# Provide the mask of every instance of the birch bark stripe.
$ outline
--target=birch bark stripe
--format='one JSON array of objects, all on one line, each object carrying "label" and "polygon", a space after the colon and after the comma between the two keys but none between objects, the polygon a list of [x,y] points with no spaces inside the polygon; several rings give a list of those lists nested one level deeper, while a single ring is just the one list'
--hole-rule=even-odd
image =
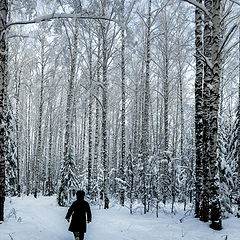
[{"label": "birch bark stripe", "polygon": [[[195,14],[195,25],[196,23],[195,31],[195,35],[196,57],[196,69],[195,92],[195,135],[196,157],[196,166],[195,170],[196,174],[196,181],[195,185],[196,189],[195,204],[195,216],[200,218],[200,211],[202,183],[202,150],[203,144],[202,133],[203,129],[202,120],[202,106],[203,102],[202,95],[203,70],[203,62],[201,61],[201,57],[200,52],[203,53],[202,30],[203,19],[202,11],[196,7]],[[197,1],[202,5],[202,0]]]},{"label": "birch bark stripe", "polygon": [[[203,144],[203,160],[202,164],[204,170],[205,168],[203,179],[203,196],[201,208],[201,214],[200,219],[205,222],[208,222],[209,218],[209,193],[210,187],[209,176],[210,172],[209,165],[209,158],[208,160],[209,154],[209,119],[210,91],[212,75],[212,72],[208,65],[205,62],[204,68],[203,101]],[[212,27],[210,15],[205,13],[204,16],[204,56],[211,61],[212,53],[211,49],[212,45]],[[209,13],[213,12],[212,11],[212,0],[205,0],[205,6]]]},{"label": "birch bark stripe", "polygon": [[[7,78],[7,62],[8,52],[6,40],[6,29],[8,9],[8,2],[7,0],[4,0],[0,1],[0,122],[2,126],[4,119],[3,120],[4,114],[4,97],[6,89],[5,89]],[[5,191],[5,151],[4,132],[4,128],[0,128],[0,222],[4,220],[4,211]]]},{"label": "birch bark stripe", "polygon": [[219,175],[219,171],[217,157],[217,142],[218,122],[219,100],[220,76],[221,71],[220,64],[220,60],[221,60],[219,52],[220,32],[220,12],[221,0],[214,0],[213,3],[213,34],[212,51],[213,71],[212,81],[210,89],[210,128],[209,145],[210,175],[210,189],[211,197],[210,195],[211,200],[210,204],[211,210],[211,228],[218,230],[222,230],[221,209],[219,195],[220,182]]}]

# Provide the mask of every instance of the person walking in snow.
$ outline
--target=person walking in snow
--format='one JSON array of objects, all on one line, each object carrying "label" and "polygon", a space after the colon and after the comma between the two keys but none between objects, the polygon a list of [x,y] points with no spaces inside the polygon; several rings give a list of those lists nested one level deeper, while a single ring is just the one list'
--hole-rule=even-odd
[{"label": "person walking in snow", "polygon": [[91,211],[88,202],[84,201],[85,192],[83,191],[77,191],[77,199],[70,207],[65,218],[68,222],[69,222],[71,215],[72,217],[71,222],[68,230],[74,233],[75,240],[83,240],[84,238],[84,234],[86,231],[86,214],[87,216],[87,222],[90,223],[91,221]]}]

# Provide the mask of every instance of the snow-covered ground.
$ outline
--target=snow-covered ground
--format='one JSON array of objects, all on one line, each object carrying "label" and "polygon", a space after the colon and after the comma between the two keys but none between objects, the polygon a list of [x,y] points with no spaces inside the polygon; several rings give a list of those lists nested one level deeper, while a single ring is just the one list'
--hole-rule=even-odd
[{"label": "snow-covered ground", "polygon": [[[223,221],[224,230],[220,231],[214,231],[210,229],[207,223],[203,223],[191,216],[185,217],[181,223],[180,220],[184,215],[180,212],[174,215],[161,211],[158,219],[152,214],[142,215],[138,212],[131,216],[128,209],[117,206],[112,207],[107,210],[92,206],[93,221],[88,226],[88,230],[84,240],[181,240],[240,240],[240,220],[233,217]],[[64,219],[66,214],[67,208],[60,207],[57,205],[55,197],[41,197],[37,199],[25,196],[20,198],[6,198],[5,222],[0,225],[0,240],[74,240],[72,233],[68,232],[68,222]]]}]

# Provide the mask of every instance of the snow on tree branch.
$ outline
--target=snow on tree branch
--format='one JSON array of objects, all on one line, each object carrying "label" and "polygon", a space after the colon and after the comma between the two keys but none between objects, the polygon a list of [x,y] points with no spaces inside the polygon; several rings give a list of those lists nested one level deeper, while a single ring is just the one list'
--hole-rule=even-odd
[{"label": "snow on tree branch", "polygon": [[205,6],[195,0],[181,0],[187,2],[202,10],[203,12],[204,10],[204,13],[210,16],[209,12]]},{"label": "snow on tree branch", "polygon": [[96,16],[84,16],[81,14],[76,14],[58,13],[51,13],[53,14],[43,15],[45,16],[36,17],[35,19],[22,21],[10,22],[7,24],[7,28],[8,27],[15,25],[20,25],[31,24],[43,22],[48,21],[50,21],[54,19],[63,19],[72,18],[85,19],[102,20],[113,21],[113,19],[110,19],[106,17]]},{"label": "snow on tree branch", "polygon": [[240,2],[237,0],[229,0],[232,2],[240,6]]}]

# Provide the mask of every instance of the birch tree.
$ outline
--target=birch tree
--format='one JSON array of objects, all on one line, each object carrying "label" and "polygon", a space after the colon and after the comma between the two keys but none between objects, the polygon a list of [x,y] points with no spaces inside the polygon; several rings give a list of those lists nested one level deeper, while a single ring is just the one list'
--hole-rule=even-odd
[{"label": "birch tree", "polygon": [[[203,109],[202,89],[203,77],[203,63],[201,58],[201,54],[203,54],[203,41],[202,43],[203,33],[202,29],[203,27],[203,14],[200,9],[196,7],[195,12],[195,35],[196,57],[196,69],[195,92],[195,134],[196,156],[196,168],[195,172],[196,176],[196,181],[195,185],[196,189],[195,204],[195,216],[200,217],[201,196],[202,188],[202,151],[203,143],[202,134],[203,128],[202,124],[203,122],[202,117]],[[202,4],[202,0],[198,0],[199,3]]]},{"label": "birch tree", "polygon": [[[71,119],[72,115],[73,93],[73,87],[76,71],[77,52],[78,42],[78,33],[79,29],[78,20],[75,20],[73,46],[71,54],[71,59],[70,74],[68,84],[67,102],[66,115],[65,136],[64,143],[64,147],[63,164],[61,180],[58,197],[58,201],[59,205],[63,206],[69,203],[71,199],[74,194],[74,189],[78,187],[78,182],[75,175],[76,168],[74,162],[73,158],[72,139],[72,132]],[[67,175],[67,180],[66,178]]]},{"label": "birch tree", "polygon": [[[122,26],[121,33],[121,39],[122,43],[121,50],[121,79],[122,77],[121,90],[122,97],[121,102],[122,102],[121,117],[121,140],[122,150],[121,148],[122,155],[120,171],[121,173],[121,178],[124,183],[125,179],[124,172],[125,167],[126,149],[126,136],[125,130],[126,124],[125,120],[126,116],[126,92],[125,87],[126,89],[125,82],[125,35],[125,31],[123,27]],[[120,202],[122,206],[124,206],[125,196],[124,186],[122,186],[122,188],[120,192],[121,196],[120,197]],[[125,0],[123,0],[121,1],[122,7],[121,5],[122,11],[122,20],[124,20],[124,6]]]},{"label": "birch tree", "polygon": [[210,180],[211,200],[210,204],[211,208],[211,228],[217,230],[221,230],[222,228],[221,211],[219,191],[219,185],[220,181],[219,176],[219,167],[217,159],[217,144],[218,122],[219,100],[220,76],[221,73],[220,58],[219,48],[220,44],[220,12],[221,0],[213,1],[213,15],[212,19],[213,23],[212,41],[212,54],[213,70],[212,68],[213,73],[211,85],[209,86],[211,99],[210,100],[210,123],[209,121],[210,127],[209,146],[210,150],[209,154],[210,168],[210,176],[211,176]]},{"label": "birch tree", "polygon": [[[7,35],[7,22],[8,6],[8,2],[9,1],[5,0],[0,2],[0,113],[1,113],[0,117],[1,125],[2,126],[4,122],[4,111],[6,111],[6,109],[4,109],[4,104],[6,91],[7,77],[7,58],[8,54],[7,41],[6,39]],[[6,149],[5,142],[5,132],[3,127],[1,127],[0,132],[0,221],[1,223],[4,219],[4,211],[5,191],[5,153]]]},{"label": "birch tree", "polygon": [[40,73],[41,71],[40,80],[40,93],[39,108],[38,127],[38,139],[36,157],[35,180],[35,184],[34,197],[37,198],[39,189],[40,177],[40,172],[42,161],[42,124],[43,118],[42,120],[43,112],[43,99],[44,85],[44,81],[46,62],[45,56],[46,52],[45,53],[46,49],[44,35],[43,38],[40,38],[41,52]]},{"label": "birch tree", "polygon": [[238,113],[237,117],[238,123],[238,153],[237,151],[238,159],[238,180],[237,184],[238,190],[238,197],[237,201],[238,205],[238,213],[237,215],[239,219],[240,215],[240,26],[239,29],[239,60],[239,70],[238,68],[239,79],[238,100]]}]

